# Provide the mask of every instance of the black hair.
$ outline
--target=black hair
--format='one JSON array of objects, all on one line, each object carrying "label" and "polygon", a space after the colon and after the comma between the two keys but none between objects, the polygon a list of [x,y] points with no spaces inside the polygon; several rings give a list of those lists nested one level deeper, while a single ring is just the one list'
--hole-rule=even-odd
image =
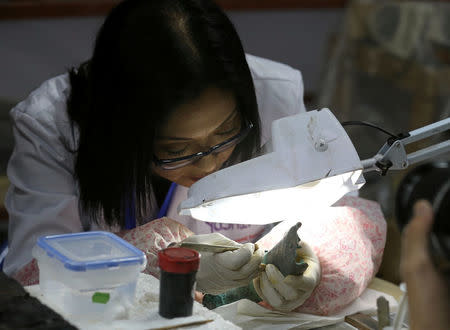
[{"label": "black hair", "polygon": [[216,87],[232,93],[236,100],[238,110],[243,118],[252,122],[254,127],[243,143],[236,147],[230,160],[248,160],[260,144],[260,124],[253,82],[240,39],[231,22],[221,9],[211,0],[125,0],[112,9],[98,33],[92,58],[76,69],[70,70],[71,93],[68,102],[68,112],[70,120],[79,133],[79,141],[75,159],[75,177],[79,186],[80,206],[93,220],[103,217],[108,224],[118,224],[123,227],[126,202],[134,199],[136,216],[141,219],[150,206],[149,198],[154,180],[152,173],[153,144],[156,132],[172,111],[182,104],[195,99],[208,87]]}]

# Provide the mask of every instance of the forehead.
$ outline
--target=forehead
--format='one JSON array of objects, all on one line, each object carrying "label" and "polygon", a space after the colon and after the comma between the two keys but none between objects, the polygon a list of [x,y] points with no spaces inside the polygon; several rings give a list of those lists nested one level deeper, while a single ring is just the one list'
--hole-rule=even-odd
[{"label": "forehead", "polygon": [[159,135],[174,137],[200,138],[208,134],[222,124],[224,120],[228,118],[233,113],[236,108],[236,103],[234,97],[230,92],[214,88],[209,88],[203,92],[194,100],[180,106],[170,115],[166,123],[160,129]]}]

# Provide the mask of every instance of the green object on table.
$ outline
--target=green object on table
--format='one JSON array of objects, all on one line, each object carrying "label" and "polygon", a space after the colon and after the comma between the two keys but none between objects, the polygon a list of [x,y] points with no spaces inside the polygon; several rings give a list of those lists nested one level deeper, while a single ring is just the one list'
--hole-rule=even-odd
[{"label": "green object on table", "polygon": [[236,301],[242,299],[247,299],[253,301],[257,303],[263,300],[257,295],[256,290],[255,291],[252,280],[247,286],[245,286],[229,290],[224,293],[217,295],[205,294],[203,298],[203,305],[209,309],[214,309],[220,306],[228,304]]},{"label": "green object on table", "polygon": [[107,304],[110,298],[110,294],[109,293],[95,292],[92,297],[92,302],[94,303]]}]

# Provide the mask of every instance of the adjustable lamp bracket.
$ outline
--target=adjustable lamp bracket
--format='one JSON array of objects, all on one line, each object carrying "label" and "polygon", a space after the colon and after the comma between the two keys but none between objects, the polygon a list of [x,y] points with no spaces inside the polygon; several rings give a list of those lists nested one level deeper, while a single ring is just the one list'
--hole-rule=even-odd
[{"label": "adjustable lamp bracket", "polygon": [[396,139],[389,139],[378,152],[374,157],[362,161],[363,168],[363,172],[377,171],[384,175],[390,170],[401,170],[406,169],[409,165],[438,156],[443,153],[450,151],[450,140],[448,140],[432,145],[409,154],[408,155],[404,147],[409,144],[443,132],[450,129],[450,118],[445,119],[437,122],[412,131]]}]

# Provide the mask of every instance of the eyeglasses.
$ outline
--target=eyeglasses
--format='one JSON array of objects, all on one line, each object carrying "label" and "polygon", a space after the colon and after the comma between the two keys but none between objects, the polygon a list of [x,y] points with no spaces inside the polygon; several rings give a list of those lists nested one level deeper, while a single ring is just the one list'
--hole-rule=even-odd
[{"label": "eyeglasses", "polygon": [[253,127],[253,123],[249,122],[248,121],[246,127],[234,136],[216,145],[212,146],[209,150],[182,157],[170,159],[160,159],[153,155],[153,161],[155,165],[160,167],[165,170],[172,170],[180,168],[186,166],[195,162],[201,158],[207,156],[211,154],[215,154],[220,153],[236,145],[244,140],[250,131]]}]

